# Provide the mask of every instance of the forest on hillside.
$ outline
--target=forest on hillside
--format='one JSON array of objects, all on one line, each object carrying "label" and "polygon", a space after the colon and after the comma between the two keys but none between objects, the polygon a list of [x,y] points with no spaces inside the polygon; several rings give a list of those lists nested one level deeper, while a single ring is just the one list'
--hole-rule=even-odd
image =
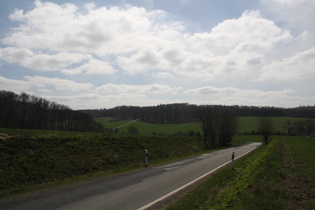
[{"label": "forest on hillside", "polygon": [[5,128],[39,129],[71,131],[105,131],[101,124],[95,122],[91,116],[82,112],[72,110],[67,106],[46,100],[46,99],[27,94],[23,92],[19,95],[9,91],[2,90],[0,93],[0,127]]},{"label": "forest on hillside", "polygon": [[[120,106],[109,109],[97,109],[81,110],[75,111],[64,105],[49,101],[43,98],[27,94],[23,92],[19,94],[13,92],[1,90],[0,93],[0,127],[5,128],[39,129],[69,131],[82,131],[101,132],[105,130],[102,124],[95,122],[93,118],[110,117],[117,120],[128,119],[139,119],[144,122],[159,124],[173,124],[200,121],[202,120],[198,112],[205,107],[222,112],[229,113],[236,117],[290,117],[315,119],[315,106],[302,106],[294,108],[265,107],[247,106],[203,105],[196,105],[185,103],[163,104],[155,106],[140,107],[138,106]],[[291,125],[290,122],[286,125],[292,134],[302,134],[307,135],[313,133],[314,120],[304,120]]]},{"label": "forest on hillside", "polygon": [[[108,109],[99,109],[79,110],[82,112],[88,114],[94,118],[109,117],[120,119],[140,119],[145,122],[161,124],[176,123],[180,123],[193,122],[198,120],[198,116],[196,114],[202,105],[201,106],[185,103],[176,103],[174,104],[166,104],[154,106],[141,107],[137,106],[119,106],[114,108]],[[302,106],[294,108],[267,107],[249,106],[240,106],[236,105],[232,106],[218,105],[210,105],[214,108],[228,110],[233,113],[238,117],[285,117],[308,118],[315,118],[315,106]]]}]

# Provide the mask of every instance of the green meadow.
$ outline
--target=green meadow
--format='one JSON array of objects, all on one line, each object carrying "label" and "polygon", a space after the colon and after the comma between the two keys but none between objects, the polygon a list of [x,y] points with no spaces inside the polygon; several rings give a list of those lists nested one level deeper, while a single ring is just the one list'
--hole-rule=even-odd
[{"label": "green meadow", "polygon": [[[116,120],[112,118],[96,118],[95,121],[102,123],[105,128],[109,129],[113,129],[122,126],[124,127],[118,128],[118,133],[128,133],[128,129],[131,125],[137,128],[140,135],[172,135],[176,134],[183,135],[187,135],[191,130],[196,134],[199,132],[200,135],[202,135],[201,125],[199,122],[195,122],[176,124],[155,124],[139,121],[129,124],[125,126],[124,125],[134,120],[129,119],[127,120]],[[61,137],[88,137],[93,138],[97,137],[99,138],[104,136],[104,133],[87,132],[65,131],[40,130],[20,129],[10,129],[0,128],[0,133],[5,133],[9,135],[19,135],[23,137],[55,135]],[[256,123],[259,117],[240,117],[239,120],[238,134],[251,134],[251,132],[256,131]],[[293,122],[302,118],[280,117],[274,117],[275,127],[275,132],[278,132],[282,134],[287,134],[287,130],[284,126],[287,120]]]},{"label": "green meadow", "polygon": [[[128,133],[128,127],[133,126],[137,128],[140,135],[149,135],[153,134],[162,135],[173,135],[177,133],[187,134],[187,132],[191,131],[198,132],[202,134],[200,123],[196,122],[187,123],[175,124],[158,124],[148,123],[140,121],[135,122],[127,125],[123,127],[119,128],[119,133]],[[95,120],[98,122],[102,123],[105,128],[112,129],[122,126],[134,120],[122,120],[116,121],[110,118],[96,118]]]},{"label": "green meadow", "polygon": [[[195,122],[176,124],[156,124],[148,123],[140,121],[135,122],[127,125],[123,127],[119,128],[118,133],[128,133],[128,127],[133,126],[137,128],[139,134],[143,135],[160,134],[167,135],[182,134],[186,135],[188,132],[192,131],[196,133],[200,133],[202,135],[201,125],[199,122]],[[257,120],[258,122],[259,117],[239,117],[239,121],[238,134],[250,134],[257,131],[256,126]],[[273,118],[275,125],[275,133],[283,134],[287,134],[287,130],[285,126],[286,121],[291,121],[291,123],[302,118],[282,117],[275,117]],[[105,128],[112,129],[122,126],[134,120],[117,120],[110,118],[96,118],[95,121],[102,123]]]},{"label": "green meadow", "polygon": [[[240,117],[239,120],[239,133],[245,133],[245,132],[249,133],[253,131],[257,131],[256,126],[259,117]],[[287,134],[288,130],[285,127],[285,125],[287,121],[291,121],[292,124],[294,121],[304,119],[302,118],[284,117],[273,117],[273,119],[275,126],[275,132],[278,132],[282,134]]]}]

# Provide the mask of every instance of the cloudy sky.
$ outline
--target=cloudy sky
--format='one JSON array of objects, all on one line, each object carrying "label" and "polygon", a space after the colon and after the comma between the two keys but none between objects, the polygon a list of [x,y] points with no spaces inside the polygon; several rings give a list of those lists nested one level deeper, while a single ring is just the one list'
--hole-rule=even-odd
[{"label": "cloudy sky", "polygon": [[315,104],[315,0],[130,0],[94,0],[89,1],[77,0],[53,0],[49,1],[29,0],[0,0],[0,90],[8,90],[18,93],[23,91],[38,96],[69,106],[73,109],[100,108],[109,108],[121,105],[131,105],[142,106],[172,103],[243,105],[291,107]]}]

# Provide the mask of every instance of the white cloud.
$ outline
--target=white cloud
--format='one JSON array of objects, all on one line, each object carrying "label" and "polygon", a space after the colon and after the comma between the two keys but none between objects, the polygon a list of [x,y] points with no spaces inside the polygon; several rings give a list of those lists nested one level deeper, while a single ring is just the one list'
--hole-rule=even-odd
[{"label": "white cloud", "polygon": [[115,93],[120,94],[170,94],[174,95],[178,93],[179,92],[177,91],[181,89],[180,87],[176,87],[174,88],[167,85],[154,84],[150,85],[127,85],[123,84],[119,85],[113,84],[107,84],[96,88],[96,92],[102,93],[113,94]]},{"label": "white cloud", "polygon": [[55,71],[83,61],[91,57],[90,55],[77,53],[60,52],[56,54],[48,54],[40,53],[36,54],[32,51],[26,48],[5,47],[7,48],[0,48],[0,55],[1,59],[9,63],[16,63],[20,65],[34,70],[45,71]]},{"label": "white cloud", "polygon": [[18,48],[12,47],[8,47],[6,48],[0,48],[0,58],[5,61],[9,63],[17,63],[22,64],[32,56],[35,54],[30,50],[26,48]]},{"label": "white cloud", "polygon": [[245,11],[239,19],[229,19],[219,24],[210,31],[212,32],[198,33],[193,36],[191,41],[196,44],[194,46],[208,51],[214,55],[225,55],[233,51],[247,55],[253,53],[258,54],[265,53],[272,49],[278,43],[290,41],[292,38],[289,31],[280,28],[272,21],[262,17],[259,11]]},{"label": "white cloud", "polygon": [[310,31],[315,32],[314,26],[315,12],[314,14],[315,6],[315,0],[297,0],[299,1],[293,0],[261,0],[265,6],[267,11],[272,14],[272,18],[276,21],[285,25],[289,29],[295,31],[295,33],[301,33],[304,31]]},{"label": "white cloud", "polygon": [[[29,68],[33,70],[44,71],[59,71],[65,74],[73,75],[83,73],[92,75],[93,74],[113,74],[118,71],[111,66],[111,64],[105,61],[94,59],[91,55],[79,53],[66,52],[62,52],[55,54],[47,54],[40,53],[36,54],[32,51],[28,49],[24,48],[6,47],[8,48],[0,48],[0,55],[1,59],[9,63],[16,63],[22,66]],[[70,67],[74,65],[79,65],[78,67],[72,68]],[[83,61],[88,61],[81,65],[80,65]]]},{"label": "white cloud", "polygon": [[160,72],[156,74],[155,77],[159,78],[164,79],[172,77],[172,74],[171,74],[167,72]]},{"label": "white cloud", "polygon": [[47,87],[52,86],[56,89],[54,90],[69,91],[78,91],[76,92],[83,91],[87,91],[93,87],[93,85],[89,83],[79,83],[69,80],[66,79],[52,78],[37,76],[25,76],[25,80],[26,79],[31,83],[40,85],[43,89],[44,87],[49,88]]},{"label": "white cloud", "polygon": [[85,73],[90,75],[95,74],[103,74],[108,75],[113,74],[118,71],[114,69],[109,62],[99,60],[95,59],[90,59],[88,62],[76,68],[68,69],[62,69],[61,72],[65,74],[72,75],[81,74],[79,73],[85,72]]},{"label": "white cloud", "polygon": [[[40,71],[41,76],[26,76],[20,81],[1,78],[2,85],[11,83],[26,89],[37,89],[42,93],[51,94],[62,93],[62,100],[78,108],[77,103],[88,104],[103,104],[99,107],[107,107],[111,104],[140,104],[162,103],[168,100],[178,100],[197,103],[204,102],[237,104],[274,105],[299,103],[303,100],[308,102],[313,100],[312,92],[314,88],[313,82],[315,78],[313,73],[314,61],[315,31],[312,25],[314,14],[310,13],[315,4],[310,0],[297,1],[281,0],[272,1],[277,11],[272,16],[266,7],[251,11],[244,11],[241,16],[223,21],[209,31],[197,33],[186,31],[184,22],[170,20],[171,15],[164,11],[132,6],[117,7],[98,7],[91,2],[80,8],[73,4],[58,4],[36,0],[33,9],[26,11],[16,9],[8,18],[20,25],[14,28],[1,39],[0,59],[12,65],[16,64],[29,69]],[[62,79],[66,77],[84,80],[85,75],[112,75],[104,78],[103,85],[88,82],[79,83],[71,79]],[[178,4],[187,4],[191,1],[183,0]],[[270,4],[265,0],[260,0],[265,5]],[[54,75],[54,79],[45,75]],[[166,99],[169,94],[173,99]],[[297,13],[299,8],[302,12]],[[298,27],[297,31],[292,29]],[[300,26],[296,21],[300,21]]]},{"label": "white cloud", "polygon": [[263,71],[255,81],[262,83],[274,83],[282,87],[293,88],[297,91],[300,96],[303,95],[313,96],[315,91],[314,80],[315,82],[315,74],[314,70],[315,62],[315,47],[311,48],[311,49],[301,52],[296,53],[294,56],[277,61],[275,61],[263,67]]},{"label": "white cloud", "polygon": [[211,86],[205,86],[186,91],[185,93],[191,97],[203,100],[199,100],[199,104],[216,104],[239,105],[244,105],[267,106],[272,106],[274,105],[282,107],[290,107],[299,106],[301,101],[307,101],[308,104],[312,104],[315,98],[315,97],[308,97],[295,95],[295,91],[291,89],[276,90],[270,91],[266,91],[255,89],[244,90],[242,89],[231,87],[224,87],[220,88]]},{"label": "white cloud", "polygon": [[229,94],[234,94],[240,91],[240,89],[235,88],[231,87],[217,88],[218,87],[208,86],[203,86],[205,87],[201,87],[189,90],[184,93],[189,94],[200,94],[207,95],[226,94],[231,95]]},{"label": "white cloud", "polygon": [[143,73],[150,71],[150,70],[158,68],[160,62],[159,59],[155,53],[155,52],[147,50],[142,50],[135,54],[134,54],[129,57],[122,56],[118,57],[117,61],[120,67],[124,69],[128,74],[132,74]]},{"label": "white cloud", "polygon": [[10,15],[11,20],[20,21],[21,25],[15,29],[13,33],[3,39],[2,42],[7,45],[11,45],[22,48],[39,49],[49,49],[57,51],[75,51],[100,55],[118,54],[132,52],[133,50],[142,48],[143,46],[160,45],[163,39],[177,35],[181,25],[175,22],[169,22],[163,21],[167,13],[157,10],[147,11],[143,8],[137,7],[128,7],[124,8],[114,7],[109,8],[103,7],[97,8],[88,4],[85,8],[81,9],[72,4],[68,4],[58,5],[53,3],[36,1],[34,9],[26,12],[19,10]]},{"label": "white cloud", "polygon": [[292,43],[276,50],[276,56],[279,57],[282,55],[282,58],[291,57],[299,51],[304,51],[309,49],[315,46],[315,30],[314,26],[315,12],[315,0],[302,0],[298,1],[290,0],[261,0],[263,6],[262,9],[266,14],[276,22],[283,27],[287,28],[294,35],[294,39]]},{"label": "white cloud", "polygon": [[94,107],[98,108],[102,108],[105,106],[101,106],[105,103],[106,103],[106,98],[100,95],[91,93],[82,93],[84,94],[70,95],[62,95],[64,96],[56,95],[42,95],[42,97],[49,99],[49,100],[57,102],[57,103],[66,104],[72,108],[77,110],[80,109],[90,109],[91,107],[91,102],[93,102]]},{"label": "white cloud", "polygon": [[[47,49],[55,51],[70,51],[67,56],[57,54],[53,55],[34,55],[27,61],[21,62],[21,64],[33,69],[49,70],[62,69],[61,72],[65,74],[78,74],[82,73],[93,74],[112,74],[116,71],[109,62],[92,59],[83,65],[74,68],[70,66],[84,60],[87,52],[101,56],[118,55],[111,58],[129,75],[148,73],[150,71],[161,71],[196,78],[212,78],[226,69],[226,64],[232,60],[237,60],[236,64],[234,69],[245,70],[254,64],[261,64],[264,54],[270,51],[276,44],[288,41],[292,38],[289,32],[280,28],[271,21],[263,18],[259,11],[246,11],[237,19],[227,20],[219,24],[209,32],[201,33],[183,33],[183,23],[166,20],[167,14],[158,10],[148,11],[142,8],[128,6],[124,8],[114,7],[109,8],[103,7],[98,8],[90,3],[82,10],[71,4],[58,5],[54,3],[35,1],[36,8],[27,12],[17,11],[10,16],[12,20],[23,22],[13,33],[2,40],[5,44],[28,49]],[[77,52],[76,57],[78,57],[78,52],[85,54],[77,60],[73,59],[72,51]]]},{"label": "white cloud", "polygon": [[[0,89],[3,90],[11,91],[16,92],[26,91],[30,89],[34,84],[31,83],[26,81],[22,81],[18,80],[10,79],[0,76]],[[38,87],[36,88],[41,88],[41,85],[35,84]]]},{"label": "white cloud", "polygon": [[219,24],[209,32],[190,34],[184,34],[173,40],[166,40],[162,43],[169,41],[168,47],[140,50],[133,54],[119,56],[117,60],[119,65],[129,74],[147,73],[149,71],[161,70],[165,72],[168,71],[180,75],[188,76],[195,79],[205,78],[210,79],[220,75],[229,74],[231,69],[231,64],[234,63],[234,70],[238,71],[234,74],[241,72],[244,74],[255,66],[262,65],[264,56],[272,50],[277,44],[291,41],[292,37],[288,31],[280,28],[273,22],[262,17],[259,11],[245,11],[240,18],[236,19],[227,20]]},{"label": "white cloud", "polygon": [[290,7],[294,7],[298,5],[303,4],[307,2],[309,2],[309,0],[298,0],[300,1],[292,0],[275,0],[275,2],[281,5],[289,6]]},{"label": "white cloud", "polygon": [[91,105],[94,108],[104,108],[104,106],[109,108],[117,106],[117,104],[122,105],[131,105],[140,106],[151,105],[155,105],[159,102],[157,100],[153,100],[149,98],[142,94],[130,94],[108,95],[104,95],[92,93],[85,93],[72,96],[74,95],[59,96],[47,95],[42,96],[52,101],[55,101],[59,103],[65,103],[72,108],[77,110],[82,109],[91,109]]}]

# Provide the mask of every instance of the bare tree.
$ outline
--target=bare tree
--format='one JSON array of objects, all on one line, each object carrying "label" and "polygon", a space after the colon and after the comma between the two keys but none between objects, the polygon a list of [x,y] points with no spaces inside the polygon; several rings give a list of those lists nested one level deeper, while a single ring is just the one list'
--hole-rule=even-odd
[{"label": "bare tree", "polygon": [[257,125],[257,129],[259,133],[262,137],[265,144],[266,145],[270,142],[271,136],[274,131],[274,122],[272,118],[268,117],[262,117],[258,119]]},{"label": "bare tree", "polygon": [[201,122],[201,126],[204,136],[204,141],[208,148],[216,147],[215,146],[215,122],[215,111],[213,106],[200,106],[196,113],[197,117],[200,121]]},{"label": "bare tree", "polygon": [[237,129],[237,118],[235,114],[230,110],[226,107],[222,106],[200,106],[196,113],[198,118],[201,122],[201,126],[204,136],[204,140],[208,148],[213,148],[221,146],[229,146]]}]

